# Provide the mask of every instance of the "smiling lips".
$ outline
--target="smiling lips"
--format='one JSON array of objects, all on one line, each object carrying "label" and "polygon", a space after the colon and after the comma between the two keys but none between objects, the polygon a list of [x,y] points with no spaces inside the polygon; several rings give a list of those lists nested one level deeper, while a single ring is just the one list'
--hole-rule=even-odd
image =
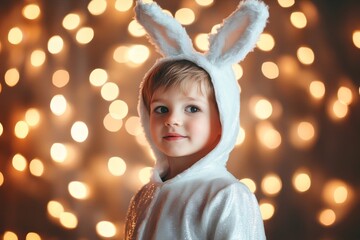
[{"label": "smiling lips", "polygon": [[168,141],[173,141],[180,140],[185,138],[187,137],[176,133],[169,133],[162,138]]}]

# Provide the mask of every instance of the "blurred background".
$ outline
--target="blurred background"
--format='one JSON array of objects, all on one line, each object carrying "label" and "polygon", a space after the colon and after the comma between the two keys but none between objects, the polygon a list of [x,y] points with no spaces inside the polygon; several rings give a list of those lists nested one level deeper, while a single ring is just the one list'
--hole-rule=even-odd
[{"label": "blurred background", "polygon": [[[123,239],[125,217],[129,202],[134,193],[149,180],[149,172],[154,163],[153,157],[144,139],[136,109],[138,86],[144,74],[160,56],[148,42],[141,27],[133,20],[133,0],[50,0],[0,0],[0,237],[7,240],[20,239]],[[267,1],[270,9],[269,22],[254,51],[242,62],[233,66],[241,88],[241,132],[228,164],[229,170],[252,190],[258,199],[268,239],[360,239],[360,86],[360,1],[282,0]],[[207,33],[215,30],[219,23],[233,11],[238,4],[238,0],[188,0],[172,1],[158,0],[159,5],[182,23],[186,28],[198,51],[207,51]]]}]

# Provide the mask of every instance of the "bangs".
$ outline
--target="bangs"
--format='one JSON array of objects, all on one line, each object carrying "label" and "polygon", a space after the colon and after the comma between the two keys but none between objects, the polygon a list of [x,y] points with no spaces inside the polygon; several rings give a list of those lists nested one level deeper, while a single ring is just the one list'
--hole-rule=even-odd
[{"label": "bangs", "polygon": [[178,60],[176,61],[171,61],[163,62],[158,65],[148,73],[144,80],[142,88],[142,95],[145,106],[149,110],[150,106],[150,102],[153,94],[157,89],[161,88],[168,89],[172,87],[178,87],[181,92],[186,93],[190,88],[197,87],[199,93],[203,95],[203,96],[214,97],[214,91],[212,83],[209,74],[202,68],[198,66],[192,62],[187,60]]}]

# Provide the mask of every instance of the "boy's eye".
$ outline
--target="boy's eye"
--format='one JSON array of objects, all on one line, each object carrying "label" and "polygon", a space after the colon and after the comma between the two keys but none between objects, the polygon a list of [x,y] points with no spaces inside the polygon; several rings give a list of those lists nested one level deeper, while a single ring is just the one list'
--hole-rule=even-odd
[{"label": "boy's eye", "polygon": [[168,108],[164,106],[159,106],[155,108],[154,111],[154,112],[159,113],[167,113],[168,112]]},{"label": "boy's eye", "polygon": [[199,112],[200,110],[198,107],[194,106],[189,106],[184,110],[191,113]]}]

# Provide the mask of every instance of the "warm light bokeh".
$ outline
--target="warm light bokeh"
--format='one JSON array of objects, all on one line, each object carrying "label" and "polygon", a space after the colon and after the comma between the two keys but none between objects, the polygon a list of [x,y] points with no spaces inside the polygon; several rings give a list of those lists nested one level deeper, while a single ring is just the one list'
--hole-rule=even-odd
[{"label": "warm light bokeh", "polygon": [[192,24],[195,20],[195,14],[192,9],[187,8],[184,8],[177,10],[174,16],[182,25],[188,25]]},{"label": "warm light bokeh", "polygon": [[311,178],[307,170],[303,169],[299,169],[293,174],[292,181],[293,187],[299,192],[305,192],[309,190],[311,186]]},{"label": "warm light bokeh", "polygon": [[[123,239],[127,208],[133,194],[149,182],[156,159],[146,137],[137,111],[139,84],[148,70],[165,53],[150,44],[145,30],[134,17],[135,0],[119,0],[59,1],[30,0],[26,1],[5,1],[1,3],[0,37],[0,104],[0,212],[3,231],[0,235],[3,240],[24,239],[28,240],[55,239]],[[339,1],[335,2],[279,0],[268,1],[270,16],[264,30],[245,59],[230,62],[241,93],[240,110],[241,127],[236,140],[223,137],[224,141],[236,141],[226,166],[235,177],[255,194],[269,239],[293,239],[292,226],[302,226],[301,231],[296,232],[297,238],[306,239],[310,236],[339,239],[347,238],[346,234],[360,233],[357,228],[356,204],[359,200],[356,178],[359,136],[357,129],[360,89],[356,69],[360,44],[360,30],[357,23],[356,1]],[[209,48],[209,32],[215,35],[223,23],[223,19],[237,7],[238,3],[216,0],[182,0],[176,1],[156,0],[164,13],[176,18],[188,34],[195,50],[205,55]],[[336,8],[337,26],[332,25],[325,12]],[[235,38],[226,36],[223,47],[228,48]],[[220,85],[229,80],[224,73]],[[172,40],[181,40],[177,31]],[[295,218],[288,218],[287,208]],[[349,8],[336,7],[346,3]],[[225,90],[220,86],[214,93]],[[142,0],[149,3],[154,0]],[[214,69],[222,65],[217,63]]]},{"label": "warm light bokeh", "polygon": [[99,236],[106,238],[112,238],[117,234],[117,230],[115,224],[109,221],[101,221],[96,224],[96,231]]}]

